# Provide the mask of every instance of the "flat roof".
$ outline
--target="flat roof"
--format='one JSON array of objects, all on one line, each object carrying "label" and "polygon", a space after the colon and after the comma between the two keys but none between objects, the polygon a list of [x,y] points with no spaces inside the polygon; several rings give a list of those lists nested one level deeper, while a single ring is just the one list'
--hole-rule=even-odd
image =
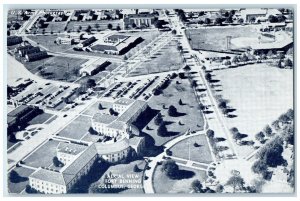
[{"label": "flat roof", "polygon": [[93,117],[93,121],[100,123],[107,124],[109,124],[118,118],[119,117],[107,114],[100,113],[96,113]]},{"label": "flat roof", "polygon": [[114,102],[116,104],[125,105],[129,105],[133,103],[134,101],[134,100],[126,98],[121,98]]},{"label": "flat roof", "polygon": [[87,148],[87,146],[71,143],[64,142],[60,142],[57,147],[57,150],[60,152],[72,155],[77,155],[83,151]]}]

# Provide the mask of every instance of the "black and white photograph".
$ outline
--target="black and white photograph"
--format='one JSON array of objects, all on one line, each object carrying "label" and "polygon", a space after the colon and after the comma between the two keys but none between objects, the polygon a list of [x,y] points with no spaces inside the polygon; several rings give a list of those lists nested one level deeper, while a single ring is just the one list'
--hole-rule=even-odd
[{"label": "black and white photograph", "polygon": [[60,8],[56,5],[39,8],[28,5],[8,7],[4,17],[4,69],[7,75],[4,81],[5,93],[4,152],[4,177],[8,196],[17,196],[86,195],[102,196],[106,194],[133,195],[191,195],[195,196],[268,194],[294,195],[295,191],[295,136],[294,110],[295,104],[295,22],[296,7],[292,5],[218,6],[173,7],[139,6],[112,8],[103,6],[79,7],[70,5]]}]

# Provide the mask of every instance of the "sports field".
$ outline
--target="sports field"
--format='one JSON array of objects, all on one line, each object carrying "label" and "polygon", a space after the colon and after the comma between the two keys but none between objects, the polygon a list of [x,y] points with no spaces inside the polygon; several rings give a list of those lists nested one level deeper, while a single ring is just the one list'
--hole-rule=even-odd
[{"label": "sports field", "polygon": [[[224,98],[230,100],[229,105],[237,110],[232,113],[232,114],[237,116],[233,118],[226,118],[227,123],[229,128],[233,127],[237,127],[241,133],[248,135],[248,137],[244,140],[254,140],[254,135],[261,130],[268,124],[270,124],[279,117],[282,113],[286,112],[289,108],[293,108],[293,70],[289,69],[281,69],[274,67],[268,66],[265,64],[258,64],[256,65],[250,65],[242,67],[217,71],[213,73],[217,76],[214,78],[220,80],[219,84],[221,85],[218,89],[222,91],[216,93],[223,95]],[[242,156],[246,154],[247,151],[246,146],[236,146],[241,147],[240,150]]]}]

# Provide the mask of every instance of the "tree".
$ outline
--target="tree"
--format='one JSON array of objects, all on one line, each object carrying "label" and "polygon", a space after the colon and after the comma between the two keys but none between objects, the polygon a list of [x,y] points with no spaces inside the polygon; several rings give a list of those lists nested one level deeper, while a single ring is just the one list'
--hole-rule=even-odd
[{"label": "tree", "polygon": [[206,73],[205,75],[205,79],[209,82],[211,82],[212,77],[210,73]]},{"label": "tree", "polygon": [[178,113],[176,108],[174,107],[176,106],[170,105],[168,109],[168,115],[172,117],[175,117]]},{"label": "tree", "polygon": [[88,131],[91,135],[97,135],[99,133],[91,127],[90,127]]},{"label": "tree", "polygon": [[186,72],[189,73],[191,69],[192,68],[188,65],[187,65],[182,69]]},{"label": "tree", "polygon": [[293,109],[289,109],[286,114],[287,117],[291,120],[295,119],[294,118],[294,110]]},{"label": "tree", "polygon": [[293,67],[293,61],[292,63],[291,58],[290,60],[289,58],[284,61],[284,66],[287,67]]},{"label": "tree", "polygon": [[233,63],[238,63],[239,60],[237,56],[234,56],[232,60]]},{"label": "tree", "polygon": [[179,168],[178,166],[175,162],[175,161],[171,159],[166,159],[168,160],[163,161],[162,165],[162,169],[161,169],[164,173],[165,171],[166,176],[167,176],[172,179],[176,178],[176,177],[178,173]]},{"label": "tree", "polygon": [[216,18],[214,22],[214,24],[218,25],[222,25],[223,19],[221,18]]},{"label": "tree", "polygon": [[163,119],[161,113],[159,112],[155,118],[154,121],[155,125],[159,126],[163,121]]},{"label": "tree", "polygon": [[281,130],[280,129],[279,120],[276,120],[271,123],[273,124],[271,124],[273,128],[277,131]]},{"label": "tree", "polygon": [[231,186],[233,188],[233,192],[235,193],[237,189],[238,190],[243,188],[245,183],[243,178],[240,176],[233,176],[231,177],[230,177],[226,184],[227,185]]},{"label": "tree", "polygon": [[87,88],[92,88],[96,86],[96,81],[93,79],[88,79],[86,85],[87,83]]},{"label": "tree", "polygon": [[248,56],[245,54],[243,54],[241,58],[241,61],[246,62],[249,60]]},{"label": "tree", "polygon": [[27,186],[26,184],[25,192],[29,194],[34,194],[39,193],[36,189],[32,188],[29,184]]},{"label": "tree", "polygon": [[54,156],[52,161],[53,161],[54,166],[57,167],[61,167],[63,165],[59,160],[57,157],[58,156]]},{"label": "tree", "polygon": [[172,31],[173,36],[174,35],[178,34],[177,33],[177,32],[174,28]]},{"label": "tree", "polygon": [[136,165],[138,164],[135,164],[133,170],[135,172],[139,172],[140,170],[138,166]]},{"label": "tree", "polygon": [[284,124],[288,123],[290,120],[290,118],[285,114],[281,114],[283,115],[280,115],[279,119],[278,117],[279,122],[283,123]]},{"label": "tree", "polygon": [[287,54],[289,55],[293,55],[294,51],[292,46],[291,48],[288,49]]},{"label": "tree", "polygon": [[117,31],[120,31],[121,29],[122,28],[118,25],[116,28]]},{"label": "tree", "polygon": [[206,133],[207,137],[211,139],[214,138],[214,131],[210,129],[208,129]]},{"label": "tree", "polygon": [[222,193],[224,189],[224,186],[220,184],[219,183],[216,187],[216,192],[218,193]]},{"label": "tree", "polygon": [[202,188],[203,188],[203,186],[199,180],[198,179],[194,180],[191,184],[191,187],[193,191],[193,192],[198,193],[203,193],[204,192]]},{"label": "tree", "polygon": [[268,125],[267,124],[263,130],[266,136],[270,137],[271,135],[272,137],[273,131],[272,133],[272,128]]},{"label": "tree", "polygon": [[241,24],[245,23],[244,22],[244,20],[245,19],[242,18],[238,19],[238,23]]},{"label": "tree", "polygon": [[257,161],[256,160],[252,166],[252,170],[254,173],[261,174],[267,171],[268,168],[266,163],[262,161],[258,160]]},{"label": "tree", "polygon": [[277,17],[273,15],[269,15],[268,19],[269,21],[269,22],[273,23],[278,22],[278,18]]},{"label": "tree", "polygon": [[162,122],[159,126],[157,130],[157,135],[163,137],[167,136],[168,134],[168,132],[166,126],[164,122]]},{"label": "tree", "polygon": [[210,25],[211,21],[209,18],[205,18],[204,23],[208,25],[209,23]]},{"label": "tree", "polygon": [[283,67],[282,64],[282,59],[279,59],[277,66],[278,68],[282,68]]},{"label": "tree", "polygon": [[255,135],[255,139],[259,141],[263,141],[265,136],[263,132],[259,132]]},{"label": "tree", "polygon": [[183,105],[183,103],[181,99],[180,98],[178,104],[181,105]]},{"label": "tree", "polygon": [[133,22],[131,26],[133,27],[131,28],[136,28],[138,26],[134,23]]},{"label": "tree", "polygon": [[113,25],[109,23],[107,26],[109,30],[110,28],[110,31],[113,27]]},{"label": "tree", "polygon": [[267,54],[267,55],[268,58],[272,58],[273,56],[274,55],[272,50],[269,50]]},{"label": "tree", "polygon": [[14,170],[12,170],[9,174],[9,179],[12,183],[16,183],[20,182],[20,180],[21,176]]}]

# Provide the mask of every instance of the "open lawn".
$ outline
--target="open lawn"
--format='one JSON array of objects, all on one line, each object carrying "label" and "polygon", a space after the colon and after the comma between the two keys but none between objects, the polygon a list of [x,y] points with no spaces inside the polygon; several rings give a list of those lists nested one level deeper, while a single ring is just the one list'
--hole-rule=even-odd
[{"label": "open lawn", "polygon": [[44,122],[46,121],[52,117],[53,117],[53,115],[48,113],[43,113],[35,117],[27,123],[30,125],[39,124],[45,123]]},{"label": "open lawn", "polygon": [[17,172],[20,176],[21,177],[18,183],[12,183],[8,178],[8,189],[9,193],[14,193],[18,194],[22,192],[26,187],[29,183],[28,178],[29,175],[34,172],[34,170],[22,167],[15,167],[13,170]]},{"label": "open lawn", "polygon": [[[43,73],[39,72],[41,76],[47,79],[62,80],[66,80],[71,82],[77,79],[78,79],[78,69],[79,71],[81,65],[87,61],[86,59],[82,59],[66,57],[52,57],[51,59],[47,60],[44,64]],[[42,63],[39,64],[43,67]]]},{"label": "open lawn", "polygon": [[54,168],[52,164],[53,157],[56,156],[56,150],[57,146],[59,143],[59,141],[51,140],[48,141],[35,151],[27,158],[24,161],[25,165],[26,165],[37,168],[40,167],[47,167],[52,166],[50,167]]},{"label": "open lawn", "polygon": [[[140,194],[144,193],[143,191],[142,184],[143,174],[143,170],[145,166],[146,165],[144,160],[138,160],[127,164],[120,164],[114,165],[109,167],[105,173],[103,175],[111,173],[112,175],[117,176],[124,177],[122,178],[117,178],[113,183],[112,181],[112,185],[120,185],[121,187],[116,190],[118,193],[129,194],[133,193],[136,194]],[[134,166],[137,165],[139,169],[139,171],[138,172],[134,172]],[[97,182],[102,183],[103,183],[103,181],[104,177],[100,177],[102,178]],[[129,182],[125,183],[126,179]]]},{"label": "open lawn", "polygon": [[42,35],[26,36],[30,39],[34,41],[42,46],[46,48],[50,51],[57,52],[63,52],[70,48],[72,48],[72,46],[68,44],[58,44],[54,43],[55,39],[58,37],[62,37],[66,36],[62,34],[60,35]]},{"label": "open lawn", "polygon": [[[193,49],[211,50],[214,51],[226,51],[227,49],[226,37],[231,35],[232,39],[240,37],[246,37],[257,38],[259,35],[257,31],[257,28],[252,26],[246,26],[244,27],[222,27],[208,28],[194,29],[190,29],[186,30],[187,37],[191,39],[190,43]],[[231,48],[237,48],[233,46],[235,45],[231,45]]]},{"label": "open lawn", "polygon": [[179,52],[177,49],[177,45],[175,41],[172,41],[167,45],[155,54],[151,59],[151,60],[143,62],[142,64],[129,74],[131,76],[147,74],[150,74],[156,72],[161,72],[173,70],[176,70],[182,67],[182,60]]},{"label": "open lawn", "polygon": [[[162,94],[155,96],[149,99],[148,104],[151,109],[151,113],[147,114],[147,117],[150,121],[146,127],[144,120],[138,121],[134,124],[139,128],[145,133],[151,136],[155,140],[155,145],[159,146],[179,135],[185,132],[189,129],[192,131],[203,130],[204,121],[202,114],[198,108],[198,104],[195,96],[190,86],[188,79],[180,79],[178,77],[171,81],[170,85],[165,89],[164,89]],[[164,137],[157,136],[157,130],[158,126],[154,124],[154,116],[159,112],[161,112],[168,131],[168,136]],[[177,108],[178,115],[174,117],[168,116],[168,109],[171,104]],[[183,105],[178,104],[181,98]],[[177,80],[180,84],[176,84]],[[149,127],[147,130],[147,126]]]},{"label": "open lawn", "polygon": [[78,116],[77,118],[61,131],[58,135],[64,137],[72,139],[76,139],[78,140],[82,138],[88,131],[88,130],[91,126],[91,117],[83,116]]},{"label": "open lawn", "polygon": [[206,178],[206,173],[205,171],[197,170],[185,167],[179,166],[179,171],[180,178],[176,179],[171,179],[166,176],[164,172],[161,171],[161,165],[157,166],[154,173],[153,180],[154,189],[156,193],[190,193],[192,189],[191,188],[191,184],[194,180],[198,179],[201,183],[205,182]]},{"label": "open lawn", "polygon": [[[255,64],[257,65],[252,65],[231,69],[222,70],[213,72],[216,76],[213,78],[221,81],[217,83],[221,85],[217,89],[222,90],[217,94],[221,94],[224,98],[229,100],[229,106],[233,107],[237,111],[232,112],[233,118],[226,118],[227,122],[229,128],[233,127],[237,127],[242,134],[249,135],[243,140],[254,140],[254,135],[261,130],[268,124],[270,124],[279,117],[282,113],[286,112],[289,108],[293,108],[293,70],[289,69],[281,69],[274,67],[268,66],[265,64]],[[237,146],[242,157],[250,151],[248,146]]]},{"label": "open lawn", "polygon": [[[212,156],[210,150],[208,146],[208,142],[205,135],[197,135],[199,136],[194,136],[179,142],[169,149],[172,151],[172,156],[173,156],[189,160],[189,148],[190,150],[190,160],[202,163],[209,163],[213,161]],[[198,143],[198,147],[194,146],[194,143]]]}]

